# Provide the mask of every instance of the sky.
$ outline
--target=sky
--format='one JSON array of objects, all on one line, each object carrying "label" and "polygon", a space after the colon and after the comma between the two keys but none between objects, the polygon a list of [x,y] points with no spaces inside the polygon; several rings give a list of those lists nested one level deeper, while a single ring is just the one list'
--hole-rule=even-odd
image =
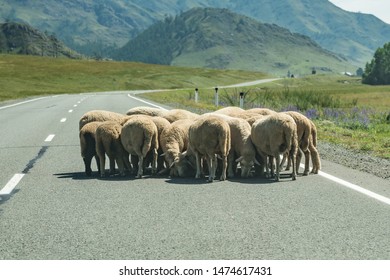
[{"label": "sky", "polygon": [[328,0],[335,5],[345,10],[355,12],[359,12],[368,14],[372,14],[374,15],[386,23],[390,24],[390,0]]}]

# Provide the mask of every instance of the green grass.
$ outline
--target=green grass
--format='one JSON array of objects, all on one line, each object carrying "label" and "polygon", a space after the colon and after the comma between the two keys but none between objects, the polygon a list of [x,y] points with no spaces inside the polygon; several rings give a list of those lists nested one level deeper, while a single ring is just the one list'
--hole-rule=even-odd
[{"label": "green grass", "polygon": [[216,70],[208,69],[175,67],[137,63],[125,62],[82,60],[73,60],[56,58],[10,55],[0,55],[0,101],[30,97],[30,96],[101,91],[129,90],[142,89],[168,89],[204,87],[210,87],[220,84],[231,84],[259,79],[266,77],[265,73],[234,70]]}]

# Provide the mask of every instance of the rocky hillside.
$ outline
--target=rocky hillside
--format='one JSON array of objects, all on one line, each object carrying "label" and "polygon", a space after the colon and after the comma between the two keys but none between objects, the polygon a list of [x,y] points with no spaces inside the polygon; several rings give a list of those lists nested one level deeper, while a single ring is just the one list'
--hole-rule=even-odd
[{"label": "rocky hillside", "polygon": [[31,55],[47,56],[58,57],[81,58],[81,55],[68,48],[53,35],[48,35],[37,30],[26,24],[8,22],[6,23],[0,24],[0,53],[9,53]]}]

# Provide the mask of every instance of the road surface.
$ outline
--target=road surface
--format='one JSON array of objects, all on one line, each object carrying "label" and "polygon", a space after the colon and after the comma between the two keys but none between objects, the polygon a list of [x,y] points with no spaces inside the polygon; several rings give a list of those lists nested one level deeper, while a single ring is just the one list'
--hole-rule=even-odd
[{"label": "road surface", "polygon": [[[246,259],[390,259],[390,186],[388,181],[323,160],[322,175],[299,176],[295,182],[283,174],[280,182],[256,178],[247,180],[234,179],[223,182],[208,183],[204,180],[147,177],[143,179],[113,177],[105,179],[86,177],[80,153],[78,134],[78,120],[85,112],[95,109],[104,109],[123,113],[135,106],[153,106],[151,102],[145,103],[126,92],[65,95],[40,98],[0,107],[0,171],[0,259]],[[336,177],[327,178],[328,174]]]}]

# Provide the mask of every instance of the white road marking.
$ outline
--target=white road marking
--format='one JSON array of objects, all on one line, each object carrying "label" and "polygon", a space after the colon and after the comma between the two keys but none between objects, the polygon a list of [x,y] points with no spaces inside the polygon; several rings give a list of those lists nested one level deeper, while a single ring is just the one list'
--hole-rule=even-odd
[{"label": "white road marking", "polygon": [[72,109],[67,112],[71,113],[73,112],[73,111]]},{"label": "white road marking", "polygon": [[14,189],[20,181],[24,176],[26,174],[22,174],[18,173],[16,174],[14,174],[14,175],[8,182],[0,192],[0,196],[7,196],[11,194]]},{"label": "white road marking", "polygon": [[73,106],[73,107],[77,107],[77,104],[76,104],[74,105]]},{"label": "white road marking", "polygon": [[17,103],[1,107],[0,106],[0,110],[16,106],[21,105],[26,103],[30,103],[31,102],[40,100],[45,98],[49,98],[47,97],[41,97],[39,98],[33,99]]},{"label": "white road marking", "polygon": [[334,176],[321,171],[319,171],[319,175],[325,178],[342,185],[353,190],[375,199],[384,203],[390,205],[390,198],[388,198],[368,190],[364,188]]},{"label": "white road marking", "polygon": [[45,140],[45,142],[51,142],[55,136],[54,134],[50,134]]},{"label": "white road marking", "polygon": [[59,121],[63,123],[64,121],[65,123],[67,119],[65,118],[63,118]]},{"label": "white road marking", "polygon": [[132,98],[136,100],[144,103],[155,107],[158,108],[168,111],[168,110],[162,107],[151,103],[146,101],[130,95],[129,93],[128,96],[128,97]]}]

